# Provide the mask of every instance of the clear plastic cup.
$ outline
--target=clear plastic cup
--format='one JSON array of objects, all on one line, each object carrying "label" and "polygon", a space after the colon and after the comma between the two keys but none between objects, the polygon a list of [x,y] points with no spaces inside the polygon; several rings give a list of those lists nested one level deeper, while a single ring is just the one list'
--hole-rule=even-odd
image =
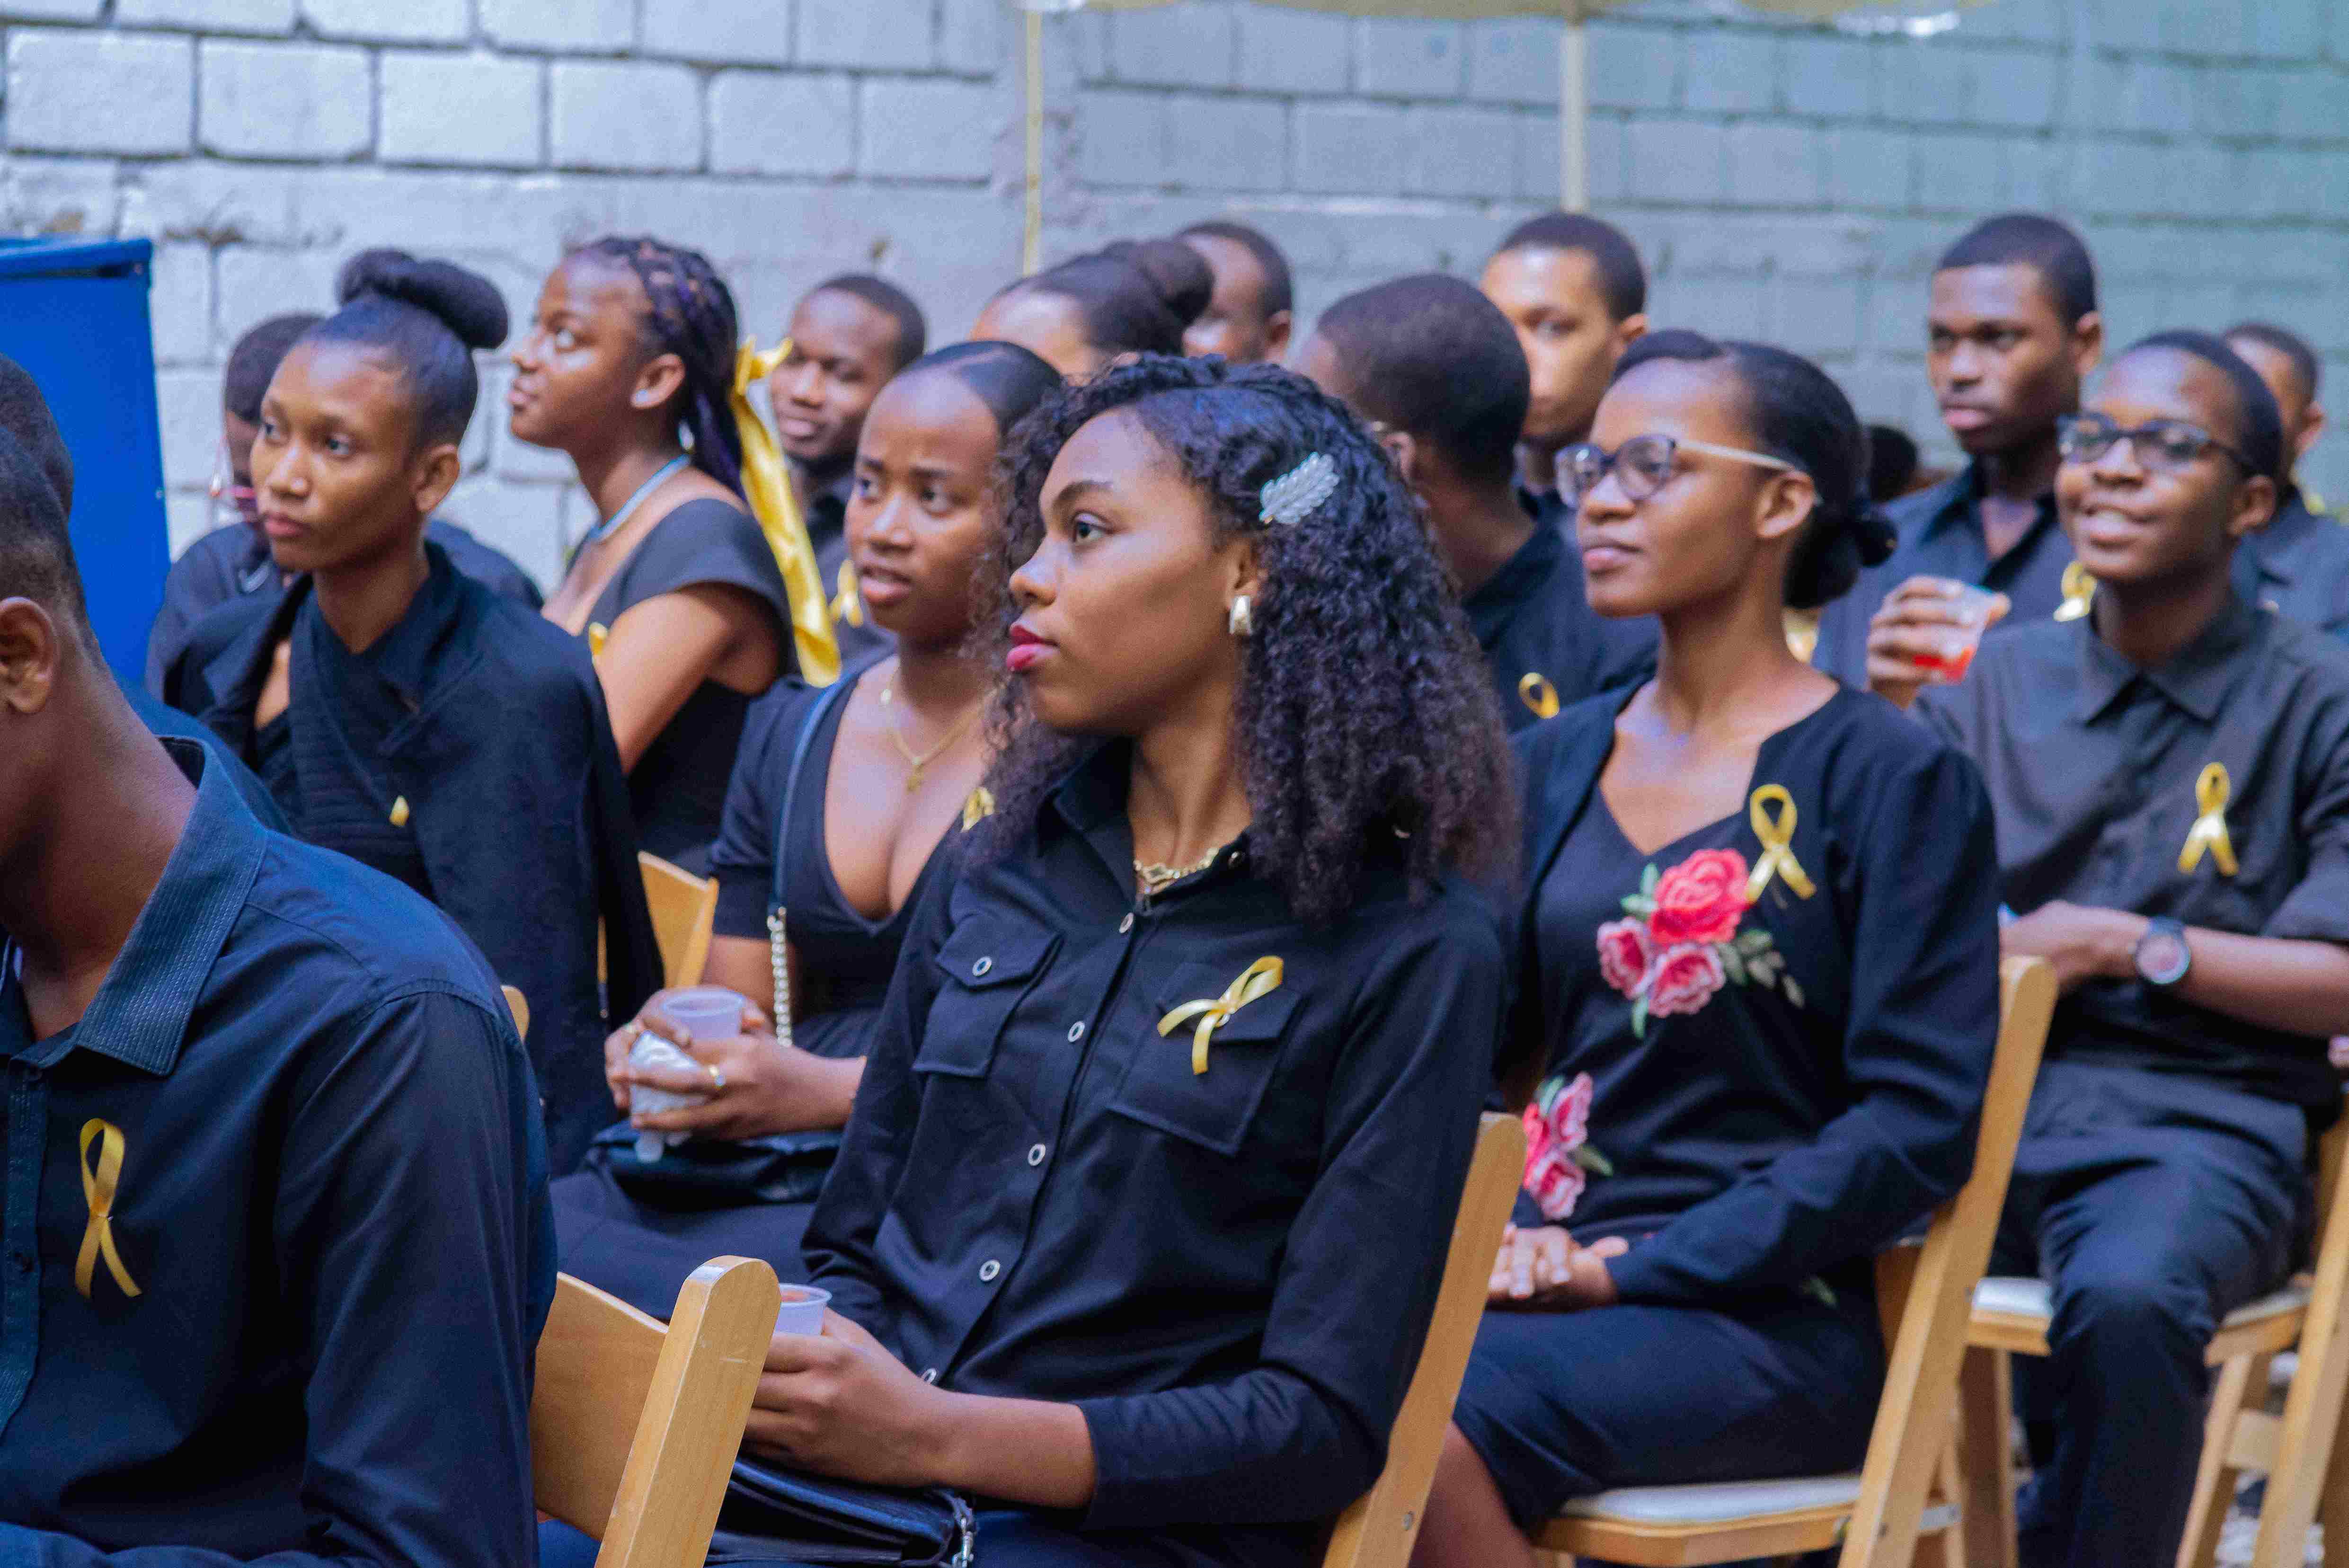
[{"label": "clear plastic cup", "polygon": [[[701,1064],[671,1042],[649,1032],[637,1037],[629,1052],[628,1066],[637,1070],[698,1071]],[[630,1088],[631,1113],[657,1113],[700,1104],[709,1098],[704,1094],[667,1090],[638,1084]],[[639,1159],[649,1163],[660,1159],[665,1149],[686,1141],[689,1133],[638,1130],[635,1146]]]},{"label": "clear plastic cup", "polygon": [[660,1011],[697,1042],[730,1038],[740,1034],[743,999],[730,989],[718,986],[696,986],[674,992],[660,1001]]},{"label": "clear plastic cup", "polygon": [[1944,650],[1937,655],[1916,655],[1911,663],[1942,685],[1961,682],[1974,658],[1986,628],[1997,616],[2001,594],[1972,585],[1960,585],[1951,598],[1951,607],[1959,624],[1943,633]]},{"label": "clear plastic cup", "polygon": [[781,1303],[775,1332],[780,1335],[820,1335],[831,1295],[828,1291],[809,1285],[786,1284],[781,1287]]}]

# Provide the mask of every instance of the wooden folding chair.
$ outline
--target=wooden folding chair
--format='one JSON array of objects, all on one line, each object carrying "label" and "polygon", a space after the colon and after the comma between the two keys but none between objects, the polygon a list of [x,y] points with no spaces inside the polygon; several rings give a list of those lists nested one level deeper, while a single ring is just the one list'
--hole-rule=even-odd
[{"label": "wooden folding chair", "polygon": [[[2349,1173],[2349,1107],[2320,1142],[2316,1194],[2319,1245],[2313,1271],[2228,1315],[2206,1348],[2205,1364],[2218,1369],[2178,1568],[2211,1568],[2241,1471],[2255,1470],[2268,1477],[2252,1559],[2253,1568],[2301,1568],[2310,1526],[2323,1511],[2328,1543],[2349,1540],[2349,1455],[2334,1452],[2349,1384],[2349,1324],[2344,1321],[2344,1289],[2349,1289],[2349,1202],[2343,1202]],[[2018,1559],[2012,1437],[2012,1356],[2047,1356],[2053,1295],[2046,1282],[2033,1278],[1985,1278],[1976,1293],[1962,1380],[1961,1472],[1975,1527],[1968,1537],[1968,1568],[2015,1568]],[[2264,1411],[2271,1360],[2279,1353],[2296,1350],[2297,1365],[2282,1418]]]},{"label": "wooden folding chair", "polygon": [[688,1275],[667,1326],[570,1275],[560,1275],[550,1315],[539,1343],[530,1424],[537,1508],[600,1541],[597,1568],[700,1568],[707,1553],[780,1307],[780,1289],[772,1267],[760,1260],[720,1256]]},{"label": "wooden folding chair", "polygon": [[527,1039],[530,1018],[529,1005],[522,991],[512,985],[502,985],[501,989],[515,1026],[518,1037]]},{"label": "wooden folding chair", "polygon": [[676,987],[699,984],[710,946],[719,892],[717,880],[699,878],[657,856],[640,851],[638,857],[656,937],[663,959],[666,986]]},{"label": "wooden folding chair", "polygon": [[[1662,1568],[1813,1552],[1841,1543],[1840,1568],[1899,1568],[1948,1561],[1960,1529],[1959,1511],[1951,1500],[1950,1434],[1972,1291],[1987,1261],[2055,996],[2053,971],[2042,959],[2008,959],[2002,966],[2001,1025],[1970,1178],[1958,1195],[1937,1212],[1920,1246],[1897,1247],[1878,1259],[1877,1283],[1889,1354],[1884,1387],[1863,1470],[1855,1475],[1731,1484],[1623,1489],[1577,1501],[1541,1532],[1535,1543],[1545,1552]],[[1929,1510],[1927,1491],[1938,1477],[1944,1499]]]},{"label": "wooden folding chair", "polygon": [[1372,1488],[1339,1517],[1324,1556],[1322,1568],[1403,1568],[1409,1562],[1456,1397],[1482,1315],[1494,1262],[1524,1173],[1526,1144],[1520,1119],[1490,1113],[1484,1118],[1446,1260],[1434,1313],[1415,1371],[1392,1432],[1385,1465]]}]

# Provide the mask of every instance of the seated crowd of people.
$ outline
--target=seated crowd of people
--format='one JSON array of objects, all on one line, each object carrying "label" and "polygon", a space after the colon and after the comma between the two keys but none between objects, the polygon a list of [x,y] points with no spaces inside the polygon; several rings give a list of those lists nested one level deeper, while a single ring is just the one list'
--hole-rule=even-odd
[{"label": "seated crowd of people", "polygon": [[[2199,1453],[2212,1328],[2308,1260],[2316,1140],[2342,1109],[2327,1039],[2349,1033],[2349,541],[2293,472],[2323,426],[2315,356],[2280,326],[2163,331],[2108,355],[2088,252],[2059,221],[2009,213],[1959,236],[1930,277],[1927,368],[1964,468],[1909,478],[1826,372],[1789,350],[1650,320],[1640,254],[1606,222],[1560,211],[1510,232],[1474,283],[1435,273],[1380,283],[1299,322],[1280,250],[1235,222],[1112,245],[1009,284],[948,347],[899,286],[851,274],[800,300],[765,382],[724,278],[689,248],[615,236],[562,256],[519,329],[494,285],[453,263],[369,250],[343,267],[336,310],[255,326],[227,364],[220,497],[235,515],[174,565],[140,690],[124,690],[96,652],[67,531],[74,469],[37,386],[0,360],[0,1560],[60,1567],[590,1563],[594,1542],[533,1512],[531,1361],[561,1270],[662,1318],[696,1267],[734,1253],[830,1293],[823,1335],[774,1337],[743,1449],[812,1475],[969,1496],[980,1564],[1305,1564],[1376,1475],[1430,1322],[1482,1111],[1521,1114],[1530,1152],[1414,1549],[1425,1568],[1533,1563],[1541,1522],[1609,1488],[1837,1473],[1861,1462],[1886,1373],[1871,1261],[1965,1184],[1997,1035],[2001,954],[2047,959],[2061,988],[1992,1265],[2051,1284],[2050,1355],[2022,1375],[2025,1563],[2139,1568],[2176,1554]],[[568,456],[597,517],[551,593],[446,517],[487,351],[509,351],[511,434]],[[733,994],[715,1032],[672,1013],[638,851],[716,882],[704,985]]]}]

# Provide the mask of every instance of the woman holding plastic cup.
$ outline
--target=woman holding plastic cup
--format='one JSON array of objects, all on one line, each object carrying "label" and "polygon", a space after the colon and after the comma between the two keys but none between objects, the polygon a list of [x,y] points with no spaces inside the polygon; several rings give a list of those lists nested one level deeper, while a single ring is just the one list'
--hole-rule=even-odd
[{"label": "woman holding plastic cup", "polygon": [[854,1099],[882,999],[920,894],[942,874],[947,845],[984,803],[976,793],[988,754],[979,718],[989,678],[965,649],[974,625],[974,572],[1000,526],[992,478],[999,448],[1018,419],[1061,384],[1056,372],[1022,348],[993,342],[945,348],[906,367],[876,399],[863,433],[846,517],[846,538],[874,622],[895,635],[896,653],[821,689],[786,681],[751,710],[711,860],[720,893],[705,985],[661,993],[605,1044],[612,1101],[629,1119],[600,1136],[585,1171],[554,1184],[562,1268],[664,1317],[687,1274],[713,1255],[762,1256],[786,1279],[803,1278],[798,1241]]}]

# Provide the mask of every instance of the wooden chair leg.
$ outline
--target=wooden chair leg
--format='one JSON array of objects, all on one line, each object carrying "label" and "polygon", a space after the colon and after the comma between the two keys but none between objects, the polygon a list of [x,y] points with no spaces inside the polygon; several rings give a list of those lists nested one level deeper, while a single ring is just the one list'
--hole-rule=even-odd
[{"label": "wooden chair leg", "polygon": [[2177,1560],[2178,1568],[2214,1568],[2220,1538],[2232,1504],[2240,1472],[2231,1462],[2230,1449],[2239,1416],[2255,1400],[2264,1398],[2271,1356],[2260,1354],[2236,1357],[2222,1365],[2212,1396],[2188,1522]]},{"label": "wooden chair leg", "polygon": [[1920,1537],[1912,1561],[1913,1568],[1966,1568],[1965,1520],[1962,1503],[1964,1490],[1960,1454],[1961,1414],[1953,1408],[1950,1439],[1936,1467],[1934,1480],[1928,1498],[1928,1507],[1960,1501],[1958,1520],[1943,1531]]},{"label": "wooden chair leg", "polygon": [[2015,1508],[2016,1488],[2013,1452],[2012,1371],[2009,1352],[1973,1346],[1969,1347],[1961,1367],[1959,1460],[1965,1568],[2018,1568],[2018,1525]]}]

